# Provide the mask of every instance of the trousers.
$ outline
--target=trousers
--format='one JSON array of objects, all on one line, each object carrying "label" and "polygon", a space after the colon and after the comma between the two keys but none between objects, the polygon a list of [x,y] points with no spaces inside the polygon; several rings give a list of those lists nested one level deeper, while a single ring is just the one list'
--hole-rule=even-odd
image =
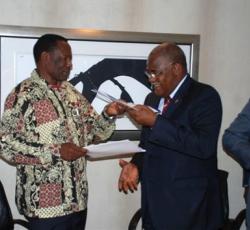
[{"label": "trousers", "polygon": [[51,218],[32,218],[26,217],[29,222],[29,230],[78,230],[84,230],[85,228],[87,213],[87,209],[84,210],[79,212],[77,212],[64,216],[57,217]]}]

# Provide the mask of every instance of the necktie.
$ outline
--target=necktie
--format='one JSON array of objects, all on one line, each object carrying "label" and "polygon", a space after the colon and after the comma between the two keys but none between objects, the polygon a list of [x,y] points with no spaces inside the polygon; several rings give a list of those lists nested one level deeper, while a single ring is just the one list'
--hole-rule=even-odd
[{"label": "necktie", "polygon": [[168,107],[171,101],[171,98],[168,96],[169,97],[165,98],[163,107],[162,114],[166,113]]}]

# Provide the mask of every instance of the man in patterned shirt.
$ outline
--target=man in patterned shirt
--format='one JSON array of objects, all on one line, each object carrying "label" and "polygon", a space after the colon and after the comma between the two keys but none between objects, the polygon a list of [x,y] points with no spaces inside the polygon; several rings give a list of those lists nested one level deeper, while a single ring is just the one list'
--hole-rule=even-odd
[{"label": "man in patterned shirt", "polygon": [[40,37],[34,46],[33,52],[37,68],[31,73],[31,77],[23,81],[15,87],[6,99],[5,107],[0,126],[0,153],[3,158],[16,165],[17,170],[16,185],[16,201],[19,212],[29,220],[31,230],[50,229],[59,230],[84,229],[86,220],[88,188],[86,174],[86,150],[84,146],[109,138],[115,127],[114,121],[111,117],[123,113],[123,108],[116,103],[109,104],[101,115],[97,114],[88,101],[67,81],[72,67],[72,54],[70,46],[65,38],[55,34],[47,34]]}]

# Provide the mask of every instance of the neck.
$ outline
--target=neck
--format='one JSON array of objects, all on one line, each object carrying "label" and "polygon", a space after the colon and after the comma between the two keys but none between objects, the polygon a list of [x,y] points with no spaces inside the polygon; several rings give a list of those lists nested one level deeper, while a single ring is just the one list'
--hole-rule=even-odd
[{"label": "neck", "polygon": [[50,75],[46,72],[42,70],[37,68],[36,70],[40,78],[44,79],[49,85],[59,85],[62,83],[58,81],[57,81],[50,77]]}]

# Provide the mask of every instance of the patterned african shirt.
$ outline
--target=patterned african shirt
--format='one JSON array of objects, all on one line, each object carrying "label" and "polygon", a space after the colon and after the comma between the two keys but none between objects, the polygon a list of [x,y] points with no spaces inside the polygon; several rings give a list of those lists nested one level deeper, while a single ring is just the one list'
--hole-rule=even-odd
[{"label": "patterned african shirt", "polygon": [[16,164],[17,171],[16,184],[16,202],[19,212],[29,217],[47,218],[65,215],[85,209],[87,205],[88,188],[86,174],[86,161],[84,156],[74,161],[63,161],[59,154],[60,144],[70,142],[83,147],[92,143],[107,139],[112,133],[115,127],[114,122],[103,115],[98,115],[88,101],[67,81],[63,82],[59,87],[55,87],[48,85],[44,79],[40,78],[35,69],[29,78],[20,83],[8,96],[5,103],[5,107],[0,126],[0,153],[3,158],[12,163]]}]

